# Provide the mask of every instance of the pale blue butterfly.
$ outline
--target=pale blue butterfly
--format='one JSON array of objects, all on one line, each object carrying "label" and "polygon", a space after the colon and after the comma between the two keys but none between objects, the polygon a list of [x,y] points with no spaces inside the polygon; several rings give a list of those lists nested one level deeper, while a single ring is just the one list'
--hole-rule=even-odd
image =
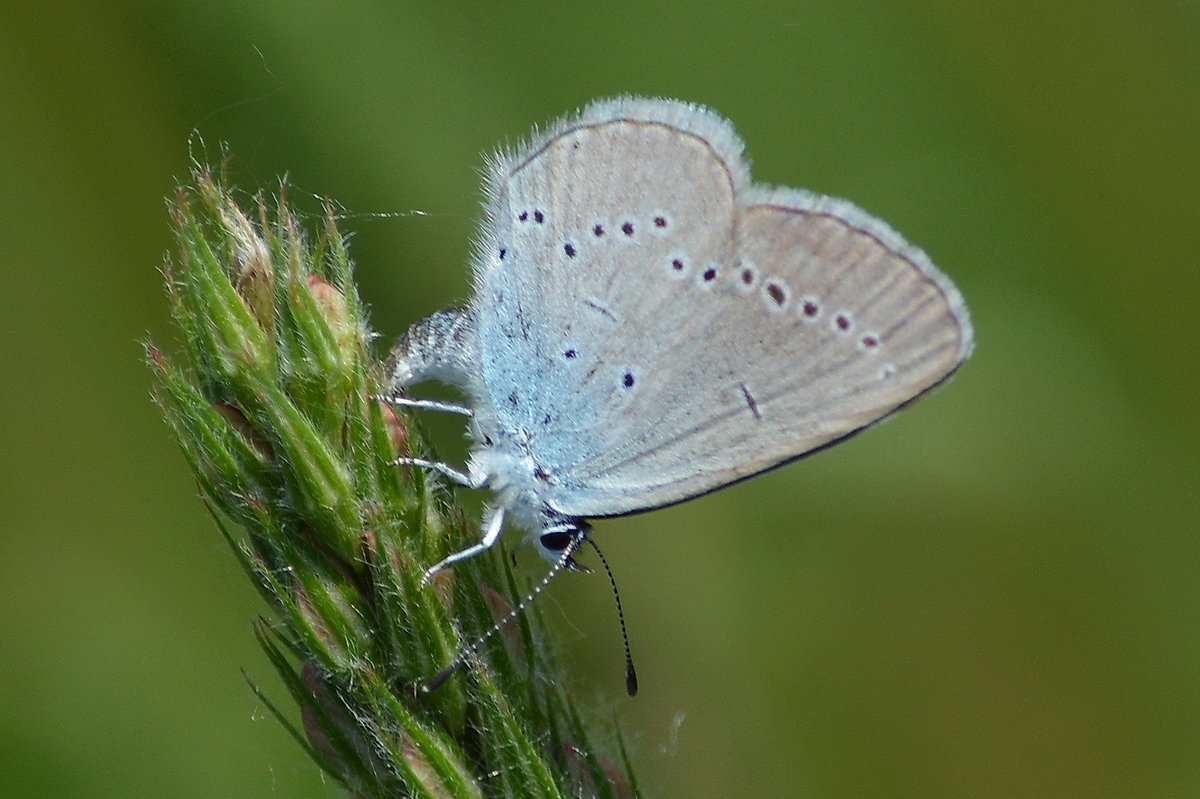
[{"label": "pale blue butterfly", "polygon": [[845,201],[798,190],[752,185],[739,140],[728,122],[707,109],[680,101],[626,97],[599,101],[490,161],[486,178],[486,212],[473,259],[475,295],[468,307],[439,312],[415,324],[393,350],[388,377],[396,393],[421,380],[436,379],[461,387],[469,399],[465,405],[391,396],[394,403],[467,414],[474,443],[466,470],[411,457],[396,462],[435,469],[462,485],[496,492],[479,542],[433,565],[425,575],[493,546],[510,516],[548,559],[563,567],[587,533],[587,519],[632,513],[683,501],[775,467],[839,441],[879,421],[941,383],[963,363],[973,348],[967,307],[957,289],[929,260],[885,223]]}]

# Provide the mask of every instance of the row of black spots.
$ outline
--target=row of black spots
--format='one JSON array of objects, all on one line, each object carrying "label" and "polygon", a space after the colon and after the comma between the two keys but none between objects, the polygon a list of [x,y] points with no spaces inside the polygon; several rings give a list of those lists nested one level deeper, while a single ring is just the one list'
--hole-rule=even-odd
[{"label": "row of black spots", "polygon": [[[849,336],[855,333],[857,325],[852,313],[844,310],[836,313],[832,316],[831,328],[836,334]],[[857,339],[857,346],[860,352],[867,354],[878,352],[881,345],[881,340],[878,334],[871,332],[863,332]]]},{"label": "row of black spots", "polygon": [[[750,292],[759,286],[768,310],[775,312],[785,311],[792,302],[793,292],[785,281],[775,278],[763,279],[755,266],[740,260],[734,261],[734,285],[744,293]],[[802,297],[797,304],[797,313],[804,322],[817,322],[823,314],[823,308],[819,299],[811,295]],[[849,311],[839,311],[833,316],[830,324],[834,331],[841,334],[851,334],[854,329],[854,317]],[[668,256],[667,269],[668,273],[683,275],[689,266],[684,256],[672,253]],[[716,282],[720,272],[717,265],[710,263],[697,277],[701,286],[706,286]],[[875,351],[881,345],[878,335],[867,333],[859,339],[858,345],[865,352]]]},{"label": "row of black spots", "polygon": [[[834,313],[831,324],[831,330],[840,335],[849,336],[855,333],[857,326],[853,314],[844,310]],[[881,345],[881,340],[878,334],[871,332],[863,332],[857,339],[857,348],[864,353],[873,353],[878,351]]]},{"label": "row of black spots", "polygon": [[[604,222],[594,222],[589,229],[592,239],[603,239],[609,235],[609,229]],[[632,239],[637,229],[637,227],[633,221],[626,219],[620,223],[617,229],[624,238]],[[580,247],[575,241],[563,241],[562,248],[564,255],[569,259],[573,259],[580,254]],[[657,228],[662,229],[668,226],[667,218],[662,215],[658,215],[653,218],[653,225]]]},{"label": "row of black spots", "polygon": [[[544,212],[537,210],[522,210],[517,216],[518,222],[525,222],[532,221],[542,225],[546,218]],[[634,221],[627,219],[620,223],[617,229],[622,237],[626,239],[632,239],[638,229],[638,225]],[[573,259],[581,254],[579,242],[565,239],[562,243],[562,251],[567,259]],[[605,223],[598,221],[591,224],[590,232],[592,239],[602,239],[609,235],[609,228]],[[664,213],[653,215],[651,223],[654,229],[661,232],[669,228],[671,224],[668,217]],[[507,248],[501,248],[499,252],[499,259],[503,261],[507,253]],[[683,263],[681,259],[677,266],[678,271],[683,269]]]},{"label": "row of black spots", "polygon": [[[629,218],[625,218],[614,228],[622,235],[627,238],[631,238],[640,230],[640,224]],[[657,213],[652,218],[650,224],[653,231],[664,232],[672,226],[666,213]],[[608,225],[601,221],[596,221],[590,228],[591,235],[597,239],[603,238],[611,233]]]},{"label": "row of black spots", "polygon": [[[752,290],[758,278],[757,269],[738,260],[734,265],[734,284],[744,293]],[[769,298],[773,306],[772,310],[785,308],[790,296],[788,288],[781,281],[769,280],[763,288],[765,296]],[[693,264],[686,255],[676,252],[667,255],[665,263],[665,268],[668,274],[674,277],[684,277],[691,271]],[[707,289],[717,284],[722,274],[721,265],[714,262],[709,262],[694,276],[698,287]]]},{"label": "row of black spots", "polygon": [[758,270],[753,264],[744,262],[740,260],[734,262],[735,274],[733,280],[735,286],[743,293],[751,293],[757,288],[761,289],[762,297],[768,310],[772,312],[780,312],[786,310],[791,303],[793,293],[789,285],[781,279],[775,278],[769,278],[763,279]]},{"label": "row of black spots", "polygon": [[[625,238],[632,238],[640,229],[640,225],[631,219],[625,219],[616,227]],[[667,230],[669,226],[668,218],[663,215],[655,215],[651,222],[651,229],[660,232]],[[603,223],[597,223],[592,226],[593,237],[600,238],[607,234],[608,230]]]},{"label": "row of black spots", "polygon": [[[761,285],[762,296],[769,310],[775,312],[785,311],[792,301],[793,293],[786,281],[774,278],[763,279],[755,266],[739,259],[733,263],[734,271],[733,283],[744,293],[750,292]],[[797,313],[804,322],[813,323],[820,320],[824,310],[819,298],[810,295],[801,297],[797,303]],[[843,310],[834,314],[830,322],[831,330],[842,335],[851,335],[856,327],[852,312]],[[679,276],[685,275],[690,266],[685,256],[677,252],[667,256],[666,267],[668,274]],[[876,333],[866,332],[857,339],[857,346],[862,353],[873,353],[879,351],[881,344],[880,337]],[[709,285],[716,281],[719,271],[716,265],[710,264],[697,276],[701,286]]]},{"label": "row of black spots", "polygon": [[741,294],[749,294],[760,288],[765,302],[769,311],[775,312],[784,310],[791,302],[792,292],[789,286],[781,280],[773,278],[764,280],[756,266],[739,258],[733,262],[734,275],[731,282]]},{"label": "row of black spots", "polygon": [[[762,282],[763,295],[770,310],[784,310],[791,300],[792,294],[790,288],[785,282],[774,279],[768,279]],[[797,311],[803,321],[816,321],[821,316],[822,308],[818,299],[811,296],[801,297]],[[832,317],[831,328],[839,334],[851,334],[855,327],[854,316],[848,311],[840,311]],[[739,264],[740,270],[737,278],[743,289],[751,290],[759,280],[759,276],[754,266],[749,264]],[[879,335],[872,333],[865,333],[858,339],[858,346],[862,352],[876,352],[880,345]]]},{"label": "row of black spots", "polygon": [[[824,309],[818,297],[809,295],[801,298],[798,304],[798,314],[802,321],[810,323],[818,322],[822,317]],[[840,335],[850,335],[855,332],[856,324],[853,314],[849,311],[843,310],[833,314],[829,323],[831,330]],[[857,339],[857,346],[863,353],[870,353],[878,351],[882,343],[880,336],[872,332],[865,332]]]},{"label": "row of black spots", "polygon": [[[751,293],[756,289],[761,288],[762,296],[767,305],[768,310],[775,312],[785,310],[790,303],[792,295],[790,287],[781,280],[773,278],[763,280],[758,270],[754,265],[739,258],[732,262],[729,281],[738,292],[744,295]],[[722,273],[721,265],[710,262],[697,276],[698,283],[703,289],[717,282]],[[684,263],[674,256],[670,264],[673,268],[681,270]]]},{"label": "row of black spots", "polygon": [[[546,223],[546,214],[540,209],[523,209],[516,216],[517,221],[521,223],[533,222],[539,224]],[[650,222],[652,230],[663,233],[673,226],[666,212],[660,212],[653,215]],[[640,227],[634,221],[630,219],[625,219],[616,227],[620,234],[627,239],[632,239]],[[609,235],[609,228],[605,223],[598,221],[591,226],[590,231],[593,238],[600,239]],[[579,253],[579,245],[572,241],[563,241],[563,252],[567,258],[575,258]],[[507,248],[500,248],[499,253],[500,260],[504,260],[507,253]]]}]

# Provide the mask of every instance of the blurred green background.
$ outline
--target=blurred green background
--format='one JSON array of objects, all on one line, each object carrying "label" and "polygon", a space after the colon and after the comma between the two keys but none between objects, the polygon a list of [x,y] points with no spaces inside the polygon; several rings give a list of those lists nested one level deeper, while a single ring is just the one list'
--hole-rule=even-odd
[{"label": "blurred green background", "polygon": [[172,341],[157,269],[171,242],[163,198],[188,171],[189,152],[213,161],[227,142],[238,187],[271,190],[286,172],[303,208],[328,195],[347,208],[362,293],[377,329],[392,338],[419,316],[465,298],[482,153],[596,97],[628,92],[702,101],[734,120],[761,180],[845,196],[894,224],[958,282],[975,316],[979,350],[951,385],[877,430],[805,462],[685,505],[596,527],[622,588],[644,692],[624,698],[615,617],[604,578],[562,577],[549,594],[578,693],[603,721],[613,712],[635,744],[641,780],[654,796],[1173,797],[1200,796],[1200,356],[1200,7],[1195,3],[741,3],[189,2],[15,3],[0,28],[0,176],[3,247],[0,526],[0,796],[338,797],[245,686],[239,668],[281,696],[249,627],[262,608],[196,497],[189,473],[150,401],[138,340]]}]

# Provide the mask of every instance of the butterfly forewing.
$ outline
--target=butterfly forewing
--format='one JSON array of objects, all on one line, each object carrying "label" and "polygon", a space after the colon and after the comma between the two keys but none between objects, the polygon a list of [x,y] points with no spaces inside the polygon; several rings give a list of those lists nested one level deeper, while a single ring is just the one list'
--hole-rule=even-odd
[{"label": "butterfly forewing", "polygon": [[[647,340],[665,342],[669,331],[659,326],[661,296],[646,290],[647,272],[677,286],[696,276],[699,255],[732,253],[736,197],[745,181],[728,127],[712,114],[686,115],[692,132],[680,136],[681,126],[647,114],[637,101],[590,110],[601,122],[584,118],[560,127],[521,152],[496,159],[489,177],[489,218],[479,256],[477,305],[498,310],[481,314],[480,338],[487,390],[504,425],[529,431],[539,459],[568,476],[571,463],[594,458],[612,401],[628,399],[627,374]],[[683,104],[672,104],[672,110],[691,110]]]}]

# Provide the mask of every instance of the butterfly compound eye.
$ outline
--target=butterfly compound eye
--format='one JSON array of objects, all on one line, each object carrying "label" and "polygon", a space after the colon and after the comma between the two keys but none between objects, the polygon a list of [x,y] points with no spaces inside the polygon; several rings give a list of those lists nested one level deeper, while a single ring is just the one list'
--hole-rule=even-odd
[{"label": "butterfly compound eye", "polygon": [[547,550],[553,552],[562,552],[572,541],[576,534],[571,532],[552,532],[541,535],[539,540],[542,547]]}]

